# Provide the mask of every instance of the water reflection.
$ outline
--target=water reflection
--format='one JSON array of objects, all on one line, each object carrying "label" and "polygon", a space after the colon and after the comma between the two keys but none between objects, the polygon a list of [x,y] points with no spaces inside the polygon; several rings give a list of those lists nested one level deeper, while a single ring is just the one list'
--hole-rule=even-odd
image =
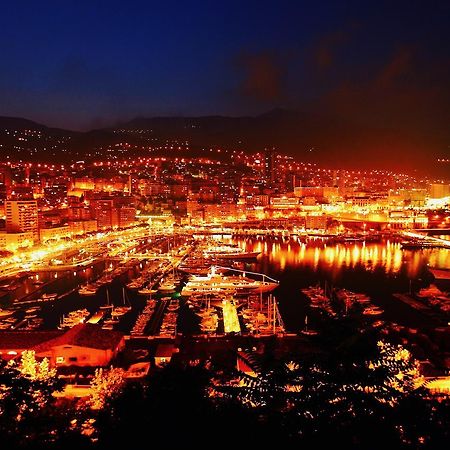
[{"label": "water reflection", "polygon": [[443,249],[403,250],[400,243],[387,240],[377,243],[371,243],[361,242],[349,244],[330,244],[323,240],[318,240],[305,243],[292,238],[288,241],[247,238],[234,241],[248,251],[259,251],[263,254],[262,258],[281,271],[287,268],[308,267],[316,271],[319,267],[332,273],[336,273],[342,270],[361,266],[368,271],[382,270],[387,274],[396,274],[405,264],[409,279],[418,277],[428,264],[433,267],[445,267],[450,268],[450,250]]}]

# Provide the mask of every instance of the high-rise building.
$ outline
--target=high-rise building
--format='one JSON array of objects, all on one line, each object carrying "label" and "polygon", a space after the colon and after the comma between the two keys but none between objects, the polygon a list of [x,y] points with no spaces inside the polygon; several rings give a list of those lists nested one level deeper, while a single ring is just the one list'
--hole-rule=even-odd
[{"label": "high-rise building", "polygon": [[38,208],[36,200],[7,200],[5,204],[6,224],[6,229],[7,233],[18,233],[29,232],[33,233],[34,242],[38,242],[39,238],[38,221]]},{"label": "high-rise building", "polygon": [[275,168],[276,164],[276,152],[274,148],[270,149],[266,149],[264,153],[264,174],[267,180],[271,182],[274,182],[276,178]]},{"label": "high-rise building", "polygon": [[114,203],[113,199],[100,199],[96,200],[92,200],[90,204],[91,207],[92,217],[97,220],[98,228],[99,230],[113,228],[118,226],[118,209],[114,207]]}]

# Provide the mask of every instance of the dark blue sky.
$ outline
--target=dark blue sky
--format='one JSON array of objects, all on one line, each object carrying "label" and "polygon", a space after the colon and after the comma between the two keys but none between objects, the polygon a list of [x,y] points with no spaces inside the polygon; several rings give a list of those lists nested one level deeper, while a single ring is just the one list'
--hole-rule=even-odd
[{"label": "dark blue sky", "polygon": [[449,100],[450,10],[448,2],[384,1],[359,1],[225,1],[58,1],[2,2],[0,15],[0,115],[22,116],[52,125],[80,129],[105,125],[132,117],[157,115],[258,114],[274,107],[288,107],[321,114],[344,115],[379,125],[396,122],[405,127],[422,125],[425,133],[439,133],[449,118]]}]

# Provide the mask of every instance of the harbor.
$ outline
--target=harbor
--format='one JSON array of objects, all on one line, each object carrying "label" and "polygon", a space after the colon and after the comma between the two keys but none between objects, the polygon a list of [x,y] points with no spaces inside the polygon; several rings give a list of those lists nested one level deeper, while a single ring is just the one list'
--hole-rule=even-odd
[{"label": "harbor", "polygon": [[[76,271],[57,271],[32,274],[20,286],[13,281],[4,287],[10,302],[4,301],[0,314],[1,330],[67,330],[80,323],[94,324],[106,330],[116,330],[124,333],[130,346],[147,346],[146,341],[177,342],[188,339],[227,339],[234,337],[258,339],[269,336],[296,336],[315,340],[324,331],[323,322],[346,318],[356,321],[362,329],[373,328],[382,332],[404,327],[422,332],[426,329],[444,327],[448,324],[448,295],[445,290],[430,287],[434,275],[428,270],[429,263],[442,265],[441,258],[448,258],[447,249],[404,249],[399,241],[366,242],[362,241],[334,242],[334,237],[317,237],[307,243],[300,239],[198,237],[163,235],[153,238],[129,243],[127,248],[120,245],[102,256],[102,260],[89,267],[81,267]],[[129,252],[120,259],[118,248]]]}]

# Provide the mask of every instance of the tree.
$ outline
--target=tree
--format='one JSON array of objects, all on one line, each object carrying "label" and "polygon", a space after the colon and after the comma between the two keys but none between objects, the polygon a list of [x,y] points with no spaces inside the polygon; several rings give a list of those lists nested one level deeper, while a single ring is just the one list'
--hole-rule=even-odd
[{"label": "tree", "polygon": [[74,414],[74,409],[67,407],[62,409],[55,407],[55,398],[53,394],[61,388],[61,383],[56,376],[56,372],[48,366],[48,360],[36,361],[34,352],[25,352],[19,362],[12,361],[7,363],[0,360],[0,439],[4,448],[25,448],[29,449],[40,448],[57,448],[60,443],[67,438],[71,440],[83,438],[71,424]]},{"label": "tree", "polygon": [[91,382],[91,395],[89,403],[91,408],[98,410],[103,408],[107,400],[112,398],[118,395],[123,387],[124,377],[124,373],[123,369],[117,368],[113,368],[106,370],[100,368],[95,371],[94,379]]},{"label": "tree", "polygon": [[419,365],[408,350],[399,345],[395,345],[382,341],[378,341],[377,345],[379,350],[379,354],[378,358],[368,363],[369,375],[370,379],[375,380],[372,386],[373,393],[379,401],[398,402],[400,397],[408,394],[420,387],[423,383],[423,378],[420,373]]},{"label": "tree", "polygon": [[23,376],[28,377],[33,380],[50,381],[56,378],[56,369],[50,367],[48,358],[43,358],[41,362],[36,361],[35,352],[31,350],[27,350],[22,353],[21,360],[18,369]]},{"label": "tree", "polygon": [[272,360],[254,376],[244,374],[227,376],[214,382],[212,388],[220,394],[216,396],[218,402],[238,402],[244,407],[252,409],[277,434],[290,437],[294,442],[299,440],[303,443],[318,445],[339,444],[364,448],[375,448],[385,442],[399,444],[403,442],[400,424],[394,420],[399,402],[414,394],[422,381],[417,363],[406,349],[384,342],[375,342],[365,336],[358,335],[354,338],[350,336],[332,352],[323,357],[319,355],[308,363],[285,362]]}]

